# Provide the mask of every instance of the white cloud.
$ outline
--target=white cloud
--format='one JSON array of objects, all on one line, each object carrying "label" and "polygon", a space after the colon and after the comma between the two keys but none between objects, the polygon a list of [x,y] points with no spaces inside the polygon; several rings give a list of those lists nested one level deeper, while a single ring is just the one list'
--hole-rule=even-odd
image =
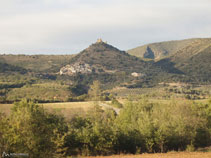
[{"label": "white cloud", "polygon": [[210,10],[211,2],[207,0],[141,0],[108,0],[104,2],[97,0],[38,0],[34,1],[30,0],[9,0],[5,1],[0,1],[0,53],[12,53],[16,52],[21,53],[50,53],[77,52],[90,44],[94,40],[99,37],[105,38],[108,42],[113,44],[122,49],[128,49],[142,44],[151,42],[176,39],[194,37],[204,37],[210,36],[211,28],[211,8]]}]

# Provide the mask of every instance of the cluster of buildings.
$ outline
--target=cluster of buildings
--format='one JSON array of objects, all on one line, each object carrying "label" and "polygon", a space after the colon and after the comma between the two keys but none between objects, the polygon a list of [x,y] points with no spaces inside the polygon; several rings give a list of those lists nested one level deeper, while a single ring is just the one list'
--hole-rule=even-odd
[{"label": "cluster of buildings", "polygon": [[60,71],[60,75],[66,74],[67,75],[72,75],[77,73],[81,73],[83,74],[87,73],[91,73],[93,72],[93,68],[88,64],[84,63],[76,63],[72,65],[67,65],[61,68]]}]

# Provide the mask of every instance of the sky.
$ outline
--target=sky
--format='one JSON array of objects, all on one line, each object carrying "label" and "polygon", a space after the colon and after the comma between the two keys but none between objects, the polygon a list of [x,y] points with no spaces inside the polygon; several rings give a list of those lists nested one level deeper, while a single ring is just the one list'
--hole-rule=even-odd
[{"label": "sky", "polygon": [[121,50],[128,50],[135,47],[150,43],[172,40],[176,40],[192,38],[207,38],[211,37],[211,0],[0,0],[0,54],[74,54],[79,52],[89,46],[90,44],[95,43],[98,38],[101,38],[105,41]]}]

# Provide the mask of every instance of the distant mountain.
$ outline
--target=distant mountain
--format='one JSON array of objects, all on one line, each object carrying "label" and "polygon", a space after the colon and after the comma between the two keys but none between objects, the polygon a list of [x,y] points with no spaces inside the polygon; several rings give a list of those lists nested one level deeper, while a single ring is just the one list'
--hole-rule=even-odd
[{"label": "distant mountain", "polygon": [[128,51],[129,54],[139,57],[144,58],[154,59],[158,60],[172,55],[189,47],[193,47],[196,48],[195,52],[198,49],[202,49],[210,44],[211,40],[211,38],[194,38],[196,39],[191,39],[172,41],[162,42],[149,44],[142,46],[129,50]]},{"label": "distant mountain", "polygon": [[89,73],[93,72],[98,73],[104,72],[105,73],[113,73],[121,71],[130,72],[143,72],[141,73],[148,71],[149,68],[151,64],[140,59],[134,56],[129,55],[129,54],[124,51],[121,51],[114,47],[102,41],[98,41],[87,48],[71,59],[70,63],[61,69],[60,74],[73,74],[78,72],[83,73]]}]

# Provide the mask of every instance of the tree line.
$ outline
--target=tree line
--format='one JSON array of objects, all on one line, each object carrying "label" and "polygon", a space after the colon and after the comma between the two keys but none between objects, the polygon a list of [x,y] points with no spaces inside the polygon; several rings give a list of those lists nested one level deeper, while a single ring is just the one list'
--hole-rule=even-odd
[{"label": "tree line", "polygon": [[113,110],[102,110],[96,103],[92,112],[84,116],[74,116],[71,120],[66,120],[63,116],[47,112],[43,107],[33,102],[25,100],[15,103],[9,116],[0,113],[0,156],[3,152],[8,153],[28,153],[30,158],[54,158],[65,157],[75,155],[96,155],[127,154],[151,153],[156,152],[181,151],[185,150],[192,151],[200,147],[211,146],[211,101],[205,104],[201,104],[188,101],[179,102],[173,101],[169,104],[153,103],[149,102],[145,97],[137,101],[128,100],[118,116]]}]

